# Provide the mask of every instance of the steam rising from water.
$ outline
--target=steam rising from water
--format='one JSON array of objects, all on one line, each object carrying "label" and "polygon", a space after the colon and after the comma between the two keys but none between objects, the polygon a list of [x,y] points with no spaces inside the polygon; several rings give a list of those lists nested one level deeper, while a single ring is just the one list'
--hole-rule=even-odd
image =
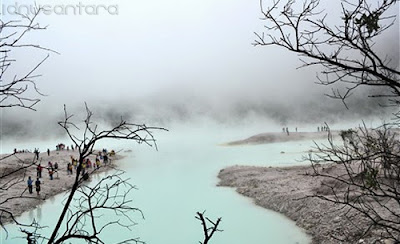
[{"label": "steam rising from water", "polygon": [[[58,137],[65,134],[56,123],[63,118],[63,103],[67,104],[68,110],[80,120],[84,120],[84,100],[95,113],[95,118],[99,123],[114,124],[122,118],[130,121],[168,127],[172,123],[194,123],[198,121],[209,121],[229,125],[244,125],[257,120],[278,126],[294,126],[304,124],[316,127],[322,123],[341,123],[345,121],[367,119],[371,117],[387,119],[391,111],[379,105],[386,102],[381,99],[366,99],[366,96],[378,93],[367,89],[360,90],[348,100],[349,111],[340,101],[329,99],[321,94],[329,93],[330,88],[315,85],[317,69],[311,68],[296,70],[300,63],[296,55],[273,47],[252,48],[251,44],[255,38],[253,32],[264,30],[260,15],[259,3],[244,0],[234,1],[163,1],[141,2],[120,0],[121,16],[78,16],[43,16],[40,22],[51,25],[47,31],[30,34],[27,40],[58,51],[62,55],[51,55],[50,62],[44,63],[39,72],[44,75],[37,82],[41,91],[49,96],[43,97],[35,112],[18,109],[2,109],[0,122],[1,138]],[[379,42],[374,46],[383,56],[388,55],[394,68],[399,66],[399,23],[398,18],[392,28],[379,38]],[[20,49],[14,54],[20,65],[13,68],[17,74],[36,64],[43,54]],[[323,1],[323,6],[330,10],[335,9],[338,14],[341,9],[339,2]],[[390,14],[399,15],[395,6]],[[341,19],[332,15],[333,24]],[[71,42],[80,44],[71,47]]]},{"label": "steam rising from water", "polygon": [[[341,101],[331,99],[320,95],[316,95],[293,102],[293,98],[282,98],[281,100],[257,99],[228,100],[215,102],[194,96],[190,99],[188,94],[179,96],[166,98],[156,97],[149,97],[145,100],[115,101],[105,104],[97,102],[87,104],[94,113],[93,122],[108,125],[114,125],[122,119],[136,123],[145,123],[149,125],[168,127],[174,123],[190,123],[194,125],[200,121],[205,123],[209,122],[236,126],[244,126],[255,121],[263,121],[269,125],[274,124],[278,128],[282,126],[293,126],[307,125],[313,127],[319,126],[323,123],[334,124],[363,119],[373,118],[388,119],[390,115],[390,109],[380,106],[380,102],[385,102],[374,99],[365,99],[366,94],[360,94],[348,100],[349,110],[345,108]],[[4,111],[0,124],[3,138],[28,138],[32,137],[41,138],[55,138],[66,135],[57,122],[62,120],[64,115],[63,107],[44,110],[40,109],[36,112],[28,111],[21,111],[17,109],[9,109]],[[85,117],[85,111],[84,104],[73,104],[67,107],[69,114],[74,114],[75,122],[82,122]]]}]

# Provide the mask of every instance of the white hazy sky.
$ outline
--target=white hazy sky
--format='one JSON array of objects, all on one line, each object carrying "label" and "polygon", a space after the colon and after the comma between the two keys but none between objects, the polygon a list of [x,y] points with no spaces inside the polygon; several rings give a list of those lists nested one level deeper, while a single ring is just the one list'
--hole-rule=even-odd
[{"label": "white hazy sky", "polygon": [[[60,101],[66,98],[77,100],[89,100],[93,98],[137,97],[168,92],[172,96],[182,93],[194,93],[200,96],[236,96],[244,93],[248,96],[264,94],[270,96],[283,89],[293,90],[292,86],[288,87],[294,77],[288,74],[297,73],[297,79],[300,74],[313,79],[315,73],[295,72],[294,68],[299,64],[295,56],[281,50],[252,47],[251,43],[256,36],[252,32],[262,30],[262,23],[259,19],[260,13],[258,1],[240,0],[174,0],[168,1],[120,0],[108,1],[82,0],[82,4],[118,5],[118,15],[111,15],[104,10],[98,15],[41,15],[40,22],[44,25],[49,25],[46,31],[31,33],[28,41],[34,41],[57,51],[60,55],[52,55],[39,71],[43,75],[39,83],[41,90],[50,96],[42,100]],[[26,64],[22,67],[28,67],[44,56],[43,52],[25,52],[21,53]],[[52,6],[67,4],[79,4],[79,1],[37,1],[37,4],[48,4]],[[21,5],[31,2],[17,2]]]},{"label": "white hazy sky", "polygon": [[[43,98],[39,108],[86,101],[97,101],[150,99],[163,97],[186,100],[194,96],[204,100],[219,102],[228,100],[247,99],[286,99],[290,97],[294,101],[311,95],[310,90],[315,90],[319,94],[328,89],[314,85],[316,72],[310,69],[295,70],[300,63],[295,55],[277,48],[253,47],[251,44],[255,38],[254,32],[263,30],[258,0],[116,0],[109,1],[89,0],[45,1],[41,0],[36,4],[47,4],[53,7],[80,4],[86,5],[101,4],[105,6],[118,5],[118,15],[112,15],[103,10],[97,15],[61,15],[53,14],[40,16],[40,23],[49,27],[46,31],[30,33],[28,41],[56,50],[60,55],[52,54],[49,60],[41,67],[40,72],[43,76],[37,81],[41,91],[49,96]],[[18,71],[27,69],[47,54],[30,50],[22,50],[17,55],[19,61]],[[2,6],[34,4],[27,0],[20,1],[2,0]]]}]

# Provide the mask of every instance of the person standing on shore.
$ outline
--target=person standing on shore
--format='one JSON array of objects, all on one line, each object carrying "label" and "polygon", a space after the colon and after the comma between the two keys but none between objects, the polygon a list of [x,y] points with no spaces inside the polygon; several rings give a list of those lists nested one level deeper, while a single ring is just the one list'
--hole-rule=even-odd
[{"label": "person standing on shore", "polygon": [[41,178],[41,175],[43,168],[39,162],[39,165],[37,167],[37,177],[40,178]]},{"label": "person standing on shore", "polygon": [[103,157],[103,161],[104,165],[107,165],[108,161],[108,157],[106,153]]},{"label": "person standing on shore", "polygon": [[71,162],[75,169],[77,169],[77,161],[72,155],[71,157]]},{"label": "person standing on shore", "polygon": [[33,187],[33,179],[32,181],[31,176],[29,176],[27,182],[29,193],[32,194],[33,190],[32,191]]},{"label": "person standing on shore", "polygon": [[39,160],[39,149],[37,149],[35,148],[34,152],[36,160]]},{"label": "person standing on shore", "polygon": [[88,169],[92,167],[92,163],[88,157],[86,163],[86,168]]},{"label": "person standing on shore", "polygon": [[41,188],[40,187],[41,183],[38,177],[35,183],[36,189],[36,191],[39,196]]},{"label": "person standing on shore", "polygon": [[68,168],[69,170],[69,174],[72,175],[73,173],[73,168],[72,164],[69,164]]},{"label": "person standing on shore", "polygon": [[49,168],[48,173],[49,171],[49,176],[50,180],[53,180],[53,175],[54,173],[53,168]]},{"label": "person standing on shore", "polygon": [[100,167],[100,160],[98,156],[96,156],[96,161],[95,159],[96,164],[96,168],[99,169]]},{"label": "person standing on shore", "polygon": [[47,149],[47,153],[49,157],[50,155],[50,149]]}]

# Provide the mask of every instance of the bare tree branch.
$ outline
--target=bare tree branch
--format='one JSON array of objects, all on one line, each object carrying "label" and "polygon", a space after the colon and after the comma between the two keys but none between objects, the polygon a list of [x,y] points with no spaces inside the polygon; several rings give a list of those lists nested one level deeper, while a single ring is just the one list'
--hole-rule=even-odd
[{"label": "bare tree branch", "polygon": [[399,0],[385,0],[373,3],[363,0],[359,0],[355,3],[341,0],[342,12],[341,25],[332,25],[327,22],[326,17],[328,12],[322,9],[321,0],[310,0],[304,1],[302,6],[291,0],[285,2],[278,0],[267,6],[260,0],[260,4],[266,31],[261,33],[256,33],[255,46],[277,46],[292,52],[299,54],[303,63],[302,67],[313,66],[318,66],[322,68],[321,75],[317,77],[320,84],[325,85],[332,85],[337,83],[352,84],[352,86],[343,88],[344,92],[338,89],[334,89],[330,97],[339,99],[344,102],[354,89],[360,86],[381,87],[388,88],[397,98],[400,94],[400,74],[399,67],[393,67],[394,63],[387,59],[380,56],[374,48],[375,41],[380,35],[393,26],[396,16],[386,16],[385,13],[391,8],[396,6]]},{"label": "bare tree branch", "polygon": [[[399,135],[397,131],[386,126],[386,125],[376,129],[367,129],[365,125],[357,130],[349,130],[340,132],[342,143],[335,142],[329,133],[328,145],[321,145],[317,144],[313,152],[305,159],[311,162],[314,170],[313,177],[323,177],[323,191],[317,192],[312,197],[316,197],[325,201],[340,205],[361,214],[368,222],[368,228],[363,231],[362,237],[371,233],[371,231],[381,230],[381,236],[382,240],[390,239],[396,242],[399,241],[400,230],[400,150]],[[325,165],[328,169],[330,164],[337,168],[338,173],[333,173],[328,170],[322,170],[320,165]],[[348,216],[350,221],[356,221],[358,216]]]},{"label": "bare tree branch", "polygon": [[199,212],[197,212],[197,214],[196,219],[200,220],[203,228],[204,239],[202,243],[201,241],[198,243],[203,244],[207,244],[216,232],[220,232],[223,230],[218,229],[218,225],[220,224],[221,220],[221,218],[218,218],[215,222],[211,220],[207,217],[205,217],[205,211],[201,213]]},{"label": "bare tree branch", "polygon": [[[19,19],[7,21],[0,19],[0,109],[14,107],[19,107],[34,110],[34,106],[41,100],[37,97],[44,96],[38,88],[35,81],[40,75],[36,73],[41,65],[49,58],[49,54],[48,54],[28,71],[24,74],[11,74],[8,68],[17,66],[18,62],[15,58],[11,58],[17,49],[26,48],[40,50],[47,52],[58,53],[50,49],[37,44],[29,43],[24,42],[30,31],[37,31],[44,30],[47,28],[40,25],[36,20],[42,10],[40,7],[34,7],[32,15],[16,14]],[[29,94],[33,90],[37,96]]]},{"label": "bare tree branch", "polygon": [[[134,223],[128,214],[133,211],[140,212],[137,208],[130,207],[130,200],[127,200],[127,196],[134,187],[120,177],[120,173],[116,173],[110,176],[103,178],[96,186],[92,187],[83,184],[85,177],[85,171],[84,162],[87,157],[92,154],[96,143],[100,140],[107,139],[132,140],[138,143],[144,143],[150,146],[156,146],[156,141],[151,131],[158,130],[167,130],[160,127],[150,127],[143,125],[130,123],[122,119],[119,123],[112,128],[107,130],[98,130],[98,126],[92,122],[92,118],[93,114],[85,102],[86,116],[83,123],[83,129],[72,121],[73,115],[69,115],[64,105],[64,120],[58,123],[65,131],[74,144],[75,148],[79,151],[79,159],[74,182],[61,214],[47,243],[61,243],[64,241],[72,239],[83,239],[90,243],[103,243],[99,235],[103,230],[112,225],[117,225],[129,229]],[[96,220],[99,211],[112,211],[119,216],[124,218],[128,223],[127,225],[119,220],[106,222],[108,223],[100,227]],[[126,240],[121,243],[142,243],[137,238]],[[71,209],[77,192],[79,196],[76,200],[79,207]],[[64,233],[59,233],[62,222],[66,224],[66,229]],[[86,223],[90,223],[90,230],[86,230]],[[126,189],[121,195],[120,192],[122,186]],[[78,131],[82,133],[81,136],[77,136]],[[72,130],[76,130],[75,134]]]}]

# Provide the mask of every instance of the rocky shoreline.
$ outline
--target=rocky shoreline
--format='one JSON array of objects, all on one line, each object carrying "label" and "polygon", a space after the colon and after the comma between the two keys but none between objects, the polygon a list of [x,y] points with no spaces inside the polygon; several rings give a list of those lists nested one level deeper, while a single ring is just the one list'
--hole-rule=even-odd
[{"label": "rocky shoreline", "polygon": [[[220,180],[218,186],[234,187],[238,193],[253,199],[255,203],[260,206],[280,213],[295,221],[297,225],[305,230],[308,234],[312,236],[312,244],[362,243],[393,243],[389,241],[379,242],[379,232],[372,232],[366,236],[362,236],[362,230],[365,230],[368,224],[366,220],[358,214],[342,207],[315,197],[310,197],[317,191],[322,192],[322,184],[323,178],[312,176],[313,170],[311,166],[279,167],[233,166],[221,170],[218,176]],[[332,172],[338,169],[333,165],[325,165],[323,169]],[[351,213],[353,217],[351,222],[348,217]]]}]

